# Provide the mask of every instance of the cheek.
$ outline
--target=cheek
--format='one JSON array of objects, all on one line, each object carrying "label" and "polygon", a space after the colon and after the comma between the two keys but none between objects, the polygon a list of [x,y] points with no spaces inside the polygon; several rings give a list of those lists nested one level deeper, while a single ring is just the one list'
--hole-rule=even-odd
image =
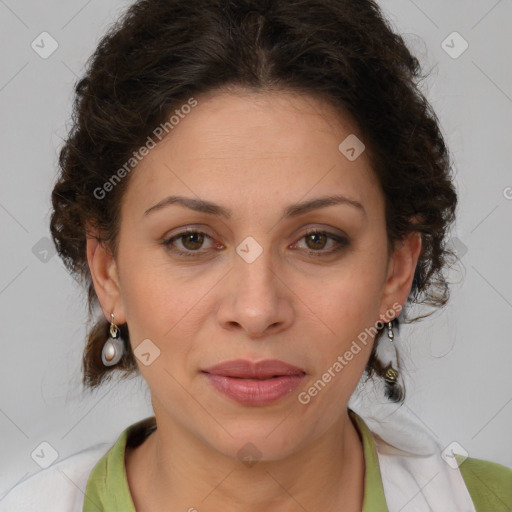
[{"label": "cheek", "polygon": [[168,331],[197,304],[204,292],[204,284],[198,280],[187,280],[186,271],[173,264],[167,255],[164,247],[152,245],[141,246],[131,234],[124,233],[120,240],[119,251],[120,256],[119,267],[119,275],[122,286],[122,297],[126,315],[130,323],[130,331],[136,334],[135,338],[143,339],[152,336],[159,340]]},{"label": "cheek", "polygon": [[129,279],[123,292],[123,302],[125,306],[126,314],[130,321],[130,332],[134,332],[137,338],[153,338],[162,342],[166,339],[176,337],[178,332],[181,339],[186,338],[186,333],[192,324],[198,326],[194,319],[201,310],[200,304],[205,292],[205,284],[195,282],[181,283],[164,272],[159,272],[153,269],[149,272],[139,269],[136,275]]},{"label": "cheek", "polygon": [[339,275],[339,282],[331,285],[315,304],[314,310],[321,321],[313,318],[310,325],[311,339],[316,340],[310,350],[314,347],[313,374],[304,388],[301,403],[307,402],[304,411],[312,417],[322,416],[324,423],[335,422],[340,411],[348,401],[364,371],[373,346],[373,339],[376,333],[375,325],[378,319],[379,305],[378,295],[380,278],[378,273],[354,272],[343,276]]},{"label": "cheek", "polygon": [[352,337],[357,336],[362,330],[373,325],[378,320],[379,308],[380,304],[379,297],[380,290],[378,284],[380,280],[374,279],[369,279],[368,275],[362,276],[354,275],[343,283],[331,294],[329,303],[325,305],[327,311],[329,315],[329,321],[336,327],[335,332],[342,334],[345,340],[347,336]]},{"label": "cheek", "polygon": [[353,254],[350,261],[339,273],[334,273],[323,293],[318,295],[315,310],[322,312],[322,316],[326,318],[326,323],[332,326],[332,330],[344,337],[357,335],[361,330],[372,325],[377,321],[380,308],[380,299],[383,289],[385,274],[384,263],[377,257],[365,257],[363,253]]},{"label": "cheek", "polygon": [[124,266],[125,276],[123,283],[123,300],[126,315],[129,320],[130,342],[136,356],[141,349],[136,349],[143,340],[149,339],[156,345],[158,357],[148,366],[137,360],[141,374],[152,390],[165,389],[173,395],[181,392],[176,386],[176,382],[186,382],[190,377],[190,373],[194,370],[197,358],[192,356],[192,351],[197,350],[198,336],[207,316],[214,308],[209,295],[205,295],[205,290],[213,289],[220,277],[207,274],[197,279],[188,279],[180,269],[165,263],[157,263],[148,257],[139,261],[132,260],[130,265]]},{"label": "cheek", "polygon": [[[366,251],[353,256],[339,272],[333,273],[329,281],[324,281],[323,292],[309,290],[308,301],[315,316],[312,321],[316,320],[317,330],[316,342],[318,362],[316,369],[321,375],[330,368],[337,376],[332,382],[344,382],[343,386],[356,384],[364,370],[372,348],[380,311],[380,298],[385,272],[384,254],[373,253]],[[341,363],[343,367],[332,368],[339,356],[345,356]],[[335,384],[328,386],[336,393],[343,393],[342,389],[333,390],[339,386]]]}]

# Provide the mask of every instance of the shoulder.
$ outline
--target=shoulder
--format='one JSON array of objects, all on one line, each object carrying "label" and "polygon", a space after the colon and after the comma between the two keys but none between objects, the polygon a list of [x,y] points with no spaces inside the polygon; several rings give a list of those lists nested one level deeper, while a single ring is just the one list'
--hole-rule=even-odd
[{"label": "shoulder", "polygon": [[32,512],[36,510],[40,512],[81,512],[88,478],[95,465],[111,447],[113,443],[99,443],[64,459],[43,470],[31,475],[8,490],[0,500],[0,512]]},{"label": "shoulder", "polygon": [[476,508],[477,512],[490,510],[508,512],[512,511],[512,469],[497,463],[485,460],[473,458],[467,458],[460,463],[459,469],[461,473]]}]

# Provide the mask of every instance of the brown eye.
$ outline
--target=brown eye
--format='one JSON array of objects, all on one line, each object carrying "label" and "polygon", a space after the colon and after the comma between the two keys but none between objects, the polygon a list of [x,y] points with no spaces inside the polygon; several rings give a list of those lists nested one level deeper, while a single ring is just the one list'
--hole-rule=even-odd
[{"label": "brown eye", "polygon": [[[313,249],[318,250],[325,248],[325,245],[329,237],[324,233],[314,233],[307,235],[305,238],[309,248]],[[308,242],[311,242],[311,245],[308,244]]]},{"label": "brown eye", "polygon": [[[337,252],[350,245],[349,239],[326,231],[313,230],[306,233],[300,240],[305,240],[306,250],[309,254],[315,257],[318,256],[327,256],[333,253]],[[332,241],[330,247],[326,248],[330,241]]]},{"label": "brown eye", "polygon": [[199,249],[202,245],[204,241],[204,234],[197,232],[192,233],[188,233],[180,236],[182,243],[185,247],[187,249],[191,250],[195,250]]},{"label": "brown eye", "polygon": [[[205,254],[209,248],[203,250],[199,250],[203,245],[206,239],[213,240],[208,234],[195,230],[186,230],[168,239],[163,241],[163,245],[169,250],[180,256],[187,256],[196,257]],[[181,245],[181,247],[174,247],[178,241]]]}]

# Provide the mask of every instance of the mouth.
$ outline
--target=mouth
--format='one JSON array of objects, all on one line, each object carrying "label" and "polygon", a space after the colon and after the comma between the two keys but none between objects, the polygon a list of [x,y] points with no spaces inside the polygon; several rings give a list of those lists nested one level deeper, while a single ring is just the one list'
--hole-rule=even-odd
[{"label": "mouth", "polygon": [[290,394],[302,381],[306,374],[305,370],[278,360],[268,360],[256,363],[245,360],[235,360],[222,363],[201,372],[219,393],[241,404],[255,406],[261,406],[270,404]]},{"label": "mouth", "polygon": [[201,371],[211,375],[215,375],[246,380],[264,380],[288,376],[302,376],[306,373],[303,369],[285,362],[277,359],[255,362],[240,359],[236,360],[226,361]]}]

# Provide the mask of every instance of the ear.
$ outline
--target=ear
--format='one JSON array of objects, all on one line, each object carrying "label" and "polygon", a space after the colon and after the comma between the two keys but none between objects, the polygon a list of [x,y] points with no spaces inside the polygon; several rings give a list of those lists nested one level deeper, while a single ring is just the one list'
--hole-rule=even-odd
[{"label": "ear", "polygon": [[380,320],[385,322],[389,321],[389,316],[384,313],[390,309],[397,309],[395,304],[399,304],[402,309],[409,295],[411,289],[417,263],[422,247],[421,233],[416,231],[409,234],[402,240],[397,242],[395,249],[389,259],[387,276],[381,299],[381,309]]},{"label": "ear", "polygon": [[87,259],[95,290],[105,316],[110,323],[111,319],[110,313],[113,313],[116,324],[122,324],[126,322],[126,318],[120,286],[117,265],[113,256],[110,252],[103,244],[99,242],[96,233],[88,234],[86,242],[87,252]]}]

